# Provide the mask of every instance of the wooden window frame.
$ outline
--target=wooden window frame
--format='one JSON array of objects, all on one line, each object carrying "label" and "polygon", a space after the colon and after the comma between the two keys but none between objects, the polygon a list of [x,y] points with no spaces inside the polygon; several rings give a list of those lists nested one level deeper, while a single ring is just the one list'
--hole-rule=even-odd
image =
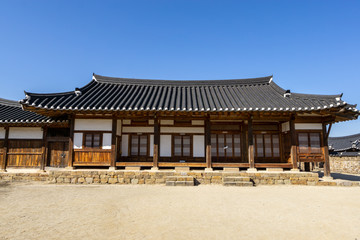
[{"label": "wooden window frame", "polygon": [[[321,130],[302,130],[300,131],[296,131],[297,140],[298,152],[300,155],[318,155],[322,154],[322,150],[321,150],[324,145],[323,143],[322,132]],[[311,133],[315,133],[319,134],[320,142],[320,148],[319,152],[313,152],[311,151],[312,147],[311,146],[310,135]],[[307,134],[308,141],[308,145],[307,150],[306,152],[301,152],[300,149],[299,133],[306,134]]]},{"label": "wooden window frame", "polygon": [[[181,158],[186,159],[193,158],[193,136],[196,134],[183,133],[179,133],[177,134],[172,134],[172,146],[171,153],[173,158]],[[184,142],[183,137],[186,136],[190,137],[190,155],[188,156],[184,156],[183,153],[183,144],[184,146],[183,140]],[[175,156],[175,136],[180,136],[181,138],[181,156]]]},{"label": "wooden window frame", "polygon": [[[132,158],[137,158],[146,157],[146,158],[150,157],[150,133],[130,133],[132,134],[128,134],[129,139],[128,140],[128,156]],[[139,155],[140,151],[140,136],[144,136],[144,134],[147,138],[147,143],[146,155]],[[136,155],[132,155],[132,149],[131,151],[132,145],[132,140],[133,136],[137,136],[138,138],[138,154]]]},{"label": "wooden window frame", "polygon": [[[88,131],[84,132],[80,132],[83,133],[83,138],[82,143],[83,149],[88,150],[101,150],[103,146],[103,136],[104,132]],[[86,143],[86,135],[92,135],[92,147],[87,147],[85,143]],[[94,136],[95,134],[99,134],[100,136],[99,143],[99,147],[93,147],[94,141]]]},{"label": "wooden window frame", "polygon": [[[281,145],[282,138],[281,133],[277,131],[254,131],[253,135],[254,149],[254,154],[255,158],[260,159],[277,159],[281,160],[282,158],[282,143]],[[270,141],[271,139],[271,156],[266,156],[265,148],[266,150],[265,143],[265,135],[269,135],[271,136]],[[257,144],[258,146],[257,139],[257,135],[262,135],[262,139],[263,145],[262,150],[263,148],[263,156],[258,156],[258,149]],[[274,148],[273,137],[275,134],[278,138],[279,150],[278,156],[274,156]]]},{"label": "wooden window frame", "polygon": [[[223,158],[228,158],[233,159],[242,158],[243,149],[242,148],[242,140],[243,142],[242,136],[240,131],[238,132],[228,132],[224,133],[223,131],[215,131],[217,132],[212,131],[211,134],[212,135],[216,135],[216,156],[213,155],[213,152],[212,154],[212,158],[216,159]],[[225,156],[219,156],[219,144],[218,137],[220,134],[225,135],[224,138],[224,144],[226,147],[226,143],[227,135],[231,135],[232,139],[232,152],[231,156],[228,156],[228,152],[226,151],[224,151]],[[234,135],[239,135],[240,139],[239,148],[240,146],[240,154],[239,156],[235,156],[235,150]]]}]

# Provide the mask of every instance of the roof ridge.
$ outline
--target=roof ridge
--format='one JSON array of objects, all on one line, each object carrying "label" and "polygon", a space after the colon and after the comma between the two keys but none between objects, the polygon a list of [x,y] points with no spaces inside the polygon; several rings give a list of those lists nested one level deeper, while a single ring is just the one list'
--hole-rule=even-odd
[{"label": "roof ridge", "polygon": [[12,100],[1,98],[0,99],[0,105],[3,105],[17,107],[21,107],[21,105],[18,101]]},{"label": "roof ridge", "polygon": [[232,79],[207,80],[174,80],[152,79],[147,79],[127,78],[123,78],[111,77],[93,74],[93,79],[96,81],[101,83],[128,84],[137,85],[135,84],[155,85],[159,85],[178,86],[176,85],[184,86],[182,85],[189,86],[196,86],[200,85],[202,86],[207,85],[211,86],[218,85],[246,85],[267,84],[272,81],[273,76],[268,76],[256,78]]}]

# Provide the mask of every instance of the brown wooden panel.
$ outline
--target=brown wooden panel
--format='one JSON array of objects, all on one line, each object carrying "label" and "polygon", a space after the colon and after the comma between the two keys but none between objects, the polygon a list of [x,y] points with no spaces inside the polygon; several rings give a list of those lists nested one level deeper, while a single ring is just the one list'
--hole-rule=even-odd
[{"label": "brown wooden panel", "polygon": [[323,162],[325,161],[324,156],[325,155],[319,154],[299,154],[298,159],[299,157],[299,162]]},{"label": "brown wooden panel", "polygon": [[42,140],[27,140],[23,139],[21,140],[9,140],[8,143],[8,157],[7,166],[14,167],[32,167],[39,166],[42,156]]},{"label": "brown wooden panel", "polygon": [[159,167],[176,167],[180,166],[187,167],[206,167],[206,163],[205,162],[203,163],[186,162],[185,163],[173,162],[159,162]]},{"label": "brown wooden panel", "polygon": [[250,164],[248,163],[213,163],[212,166],[215,167],[238,167],[249,168],[250,166]]},{"label": "brown wooden panel", "polygon": [[4,140],[0,140],[0,154],[3,150],[4,146]]},{"label": "brown wooden panel", "polygon": [[116,162],[116,166],[153,166],[153,163],[151,162]]},{"label": "brown wooden panel", "polygon": [[255,163],[255,167],[258,168],[292,168],[292,163]]},{"label": "brown wooden panel", "polygon": [[104,150],[98,151],[93,150],[91,151],[82,151],[76,150],[74,154],[74,165],[77,164],[87,165],[86,164],[92,165],[96,164],[94,165],[110,165],[111,161],[111,150],[105,151]]},{"label": "brown wooden panel", "polygon": [[48,165],[52,167],[67,167],[68,163],[68,159],[69,153],[68,149],[69,145],[68,142],[49,142],[48,148],[48,152],[49,156],[48,157],[49,164]]}]

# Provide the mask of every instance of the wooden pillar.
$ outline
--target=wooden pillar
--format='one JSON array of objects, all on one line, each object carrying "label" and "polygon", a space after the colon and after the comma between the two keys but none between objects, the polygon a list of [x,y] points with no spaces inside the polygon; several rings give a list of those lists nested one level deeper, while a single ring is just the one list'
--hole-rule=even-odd
[{"label": "wooden pillar", "polygon": [[211,147],[211,123],[209,118],[207,118],[205,122],[205,136],[206,154],[206,169],[204,170],[211,171],[212,169],[212,164]]},{"label": "wooden pillar", "polygon": [[45,168],[47,160],[47,138],[46,140],[47,136],[47,127],[45,127],[47,126],[43,127],[43,131],[42,148],[42,155],[40,165],[40,171],[45,171]]},{"label": "wooden pillar", "polygon": [[248,159],[250,167],[251,170],[255,170],[255,162],[254,151],[253,134],[253,118],[251,115],[248,119]]},{"label": "wooden pillar", "polygon": [[292,115],[290,121],[290,125],[291,143],[291,153],[292,169],[296,171],[298,171],[298,164],[297,147],[297,138],[295,126],[295,117],[293,116]]},{"label": "wooden pillar", "polygon": [[328,136],[329,134],[326,129],[326,123],[323,123],[322,126],[323,134],[322,132],[323,142],[323,151],[322,149],[324,156],[324,177],[326,177],[331,178],[330,167],[329,157],[328,144]]},{"label": "wooden pillar", "polygon": [[74,129],[75,119],[73,115],[69,120],[70,122],[70,128],[69,145],[69,152],[68,161],[68,165],[67,169],[72,170],[73,168],[73,163],[74,153],[73,148],[74,142]]},{"label": "wooden pillar", "polygon": [[160,132],[159,119],[155,118],[154,121],[154,137],[153,154],[153,170],[157,170],[158,168],[159,152],[160,136]]},{"label": "wooden pillar", "polygon": [[112,120],[112,131],[111,148],[111,157],[110,170],[115,170],[116,168],[116,162],[117,152],[116,143],[117,125],[117,119],[114,117]]},{"label": "wooden pillar", "polygon": [[3,151],[3,158],[1,166],[1,169],[0,170],[6,172],[7,161],[8,147],[9,128],[10,127],[5,127],[5,135]]}]

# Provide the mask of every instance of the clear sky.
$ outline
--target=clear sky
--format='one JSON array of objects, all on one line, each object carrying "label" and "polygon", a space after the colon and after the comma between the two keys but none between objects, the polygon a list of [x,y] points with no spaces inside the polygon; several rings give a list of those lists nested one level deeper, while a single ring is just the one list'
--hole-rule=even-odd
[{"label": "clear sky", "polygon": [[[274,81],[282,87],[293,92],[324,94],[335,94],[344,93],[343,99],[352,104],[360,103],[359,79],[360,61],[360,1],[303,0],[293,1],[278,1],[178,0],[156,1],[149,0],[109,1],[78,1],[0,0],[0,66],[1,80],[0,97],[17,100],[24,97],[24,90],[31,92],[52,92],[69,91],[87,84],[91,79],[93,73],[107,76],[182,80],[244,78],[274,75]],[[360,132],[360,120],[334,124],[331,136],[341,136]]]}]

